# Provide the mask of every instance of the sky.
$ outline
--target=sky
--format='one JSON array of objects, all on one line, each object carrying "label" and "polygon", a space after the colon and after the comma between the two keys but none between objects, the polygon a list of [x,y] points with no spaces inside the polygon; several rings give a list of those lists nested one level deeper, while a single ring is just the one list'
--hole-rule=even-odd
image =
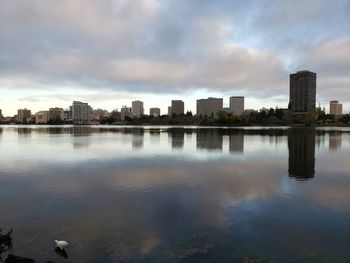
[{"label": "sky", "polygon": [[5,115],[15,115],[18,108],[28,108],[35,112],[57,106],[67,109],[74,99],[87,102],[94,108],[119,109],[124,105],[131,106],[131,101],[138,99],[144,101],[146,113],[150,107],[160,107],[163,114],[173,99],[182,99],[185,103],[185,110],[195,111],[197,99],[213,96],[224,98],[224,106],[228,106],[229,96],[245,96],[246,108],[279,107],[286,108],[289,100],[289,74],[301,70],[307,69],[317,73],[317,102],[328,109],[329,101],[335,99],[343,103],[345,112],[350,112],[350,0],[344,0],[167,0],[0,0],[0,107]]}]

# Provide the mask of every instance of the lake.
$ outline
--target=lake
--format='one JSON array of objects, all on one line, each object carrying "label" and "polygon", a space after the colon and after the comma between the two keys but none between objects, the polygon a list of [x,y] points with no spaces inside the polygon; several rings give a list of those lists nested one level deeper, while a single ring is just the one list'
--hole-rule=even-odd
[{"label": "lake", "polygon": [[[0,228],[5,235],[12,227],[12,252],[16,255],[32,258],[39,262],[53,261],[58,262],[350,262],[350,128],[278,128],[256,127],[234,128],[158,127],[90,126],[0,126]],[[68,241],[69,245],[64,252],[54,251],[55,239]],[[5,260],[10,250],[5,248],[1,256]]]}]

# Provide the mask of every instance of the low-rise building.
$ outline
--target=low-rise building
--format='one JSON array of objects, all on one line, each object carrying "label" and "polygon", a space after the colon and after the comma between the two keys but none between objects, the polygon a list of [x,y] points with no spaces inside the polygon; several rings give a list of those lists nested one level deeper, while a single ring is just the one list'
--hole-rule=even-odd
[{"label": "low-rise building", "polygon": [[150,108],[150,115],[155,117],[159,117],[160,115],[160,108]]},{"label": "low-rise building", "polygon": [[40,111],[35,114],[35,123],[38,124],[46,124],[49,120],[49,111]]}]

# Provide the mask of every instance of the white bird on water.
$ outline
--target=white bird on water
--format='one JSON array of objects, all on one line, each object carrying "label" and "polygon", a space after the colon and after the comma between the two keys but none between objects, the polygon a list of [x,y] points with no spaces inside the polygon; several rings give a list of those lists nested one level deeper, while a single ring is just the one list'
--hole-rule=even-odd
[{"label": "white bird on water", "polygon": [[56,245],[56,247],[60,248],[62,251],[68,244],[68,242],[64,241],[62,241],[54,240],[54,241]]}]

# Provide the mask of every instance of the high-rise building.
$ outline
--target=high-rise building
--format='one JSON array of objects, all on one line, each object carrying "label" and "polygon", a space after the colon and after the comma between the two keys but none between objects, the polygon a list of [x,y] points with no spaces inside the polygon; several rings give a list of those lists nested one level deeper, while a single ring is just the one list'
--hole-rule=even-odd
[{"label": "high-rise building", "polygon": [[133,117],[141,117],[144,113],[143,102],[138,100],[132,102],[132,111]]},{"label": "high-rise building", "polygon": [[150,108],[150,115],[156,117],[160,116],[160,108]]},{"label": "high-rise building", "polygon": [[184,114],[184,102],[181,100],[172,100],[171,103],[172,114],[178,114],[176,115],[183,114]]},{"label": "high-rise building", "polygon": [[121,121],[125,121],[126,117],[130,118],[134,117],[133,116],[132,108],[124,106],[121,109]]},{"label": "high-rise building", "polygon": [[35,123],[38,124],[46,124],[48,122],[49,118],[49,111],[40,111],[35,114]]},{"label": "high-rise building", "polygon": [[343,110],[342,103],[341,105],[338,101],[334,100],[332,101],[330,101],[330,114],[336,116],[342,115],[343,114]]},{"label": "high-rise building", "polygon": [[89,122],[90,116],[90,108],[88,104],[89,103],[85,103],[77,101],[73,101],[72,110],[72,115],[73,123],[76,124],[86,124]]},{"label": "high-rise building", "polygon": [[31,119],[31,110],[29,110],[25,108],[26,109],[18,109],[17,120],[20,123],[29,123]]},{"label": "high-rise building", "polygon": [[64,120],[64,110],[65,109],[56,107],[54,108],[50,108],[49,111],[49,120],[55,122],[60,122]]},{"label": "high-rise building", "polygon": [[168,106],[168,116],[172,116],[172,107],[170,106]]},{"label": "high-rise building", "polygon": [[230,111],[235,115],[241,115],[243,113],[244,109],[244,96],[233,96],[231,97],[230,98],[230,103],[229,101],[230,107]]},{"label": "high-rise building", "polygon": [[221,98],[213,98],[211,97],[207,99],[201,99],[197,100],[197,115],[208,116],[213,116],[217,114],[217,112],[223,109],[223,99]]},{"label": "high-rise building", "polygon": [[294,113],[311,113],[315,111],[316,101],[316,73],[306,70],[304,70],[290,75],[290,106],[289,104],[290,110]]},{"label": "high-rise building", "polygon": [[2,111],[0,108],[0,119],[2,119],[3,118]]}]

